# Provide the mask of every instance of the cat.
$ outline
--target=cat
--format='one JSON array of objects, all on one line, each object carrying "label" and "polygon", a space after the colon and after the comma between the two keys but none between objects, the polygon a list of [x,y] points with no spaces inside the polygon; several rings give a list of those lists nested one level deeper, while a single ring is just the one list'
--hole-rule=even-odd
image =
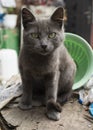
[{"label": "cat", "polygon": [[62,109],[61,104],[62,104],[67,101],[70,97],[72,92],[72,86],[73,84],[76,71],[76,66],[73,60],[64,45],[64,41],[65,37],[64,32],[64,19],[63,21],[64,15],[64,10],[62,7],[58,7],[53,13],[50,17],[44,19],[38,18],[35,17],[31,11],[26,8],[22,8],[22,18],[24,30],[23,31],[23,43],[22,47],[20,51],[19,60],[19,68],[21,76],[23,87],[23,94],[21,100],[19,104],[19,107],[24,110],[33,108],[32,107],[32,100],[35,94],[38,96],[39,95],[43,95],[43,99],[42,97],[41,100],[44,99],[44,103],[46,106],[46,114],[49,119],[55,120],[59,120],[60,118],[61,113]]}]

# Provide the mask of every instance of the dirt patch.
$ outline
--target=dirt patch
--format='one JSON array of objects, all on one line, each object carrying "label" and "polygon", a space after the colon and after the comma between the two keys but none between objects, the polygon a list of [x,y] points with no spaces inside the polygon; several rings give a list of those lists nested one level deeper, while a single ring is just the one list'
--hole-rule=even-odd
[{"label": "dirt patch", "polygon": [[88,114],[88,112],[84,110],[83,106],[79,104],[77,100],[76,99],[73,103],[69,102],[63,106],[63,110],[61,114],[61,119],[58,121],[54,121],[47,119],[47,117],[45,115],[45,107],[36,107],[32,108],[32,110],[27,111],[23,111],[16,107],[11,109],[7,109],[2,111],[3,115],[7,121],[14,125],[18,125],[20,126],[16,129],[19,130],[93,130],[93,124],[88,121],[85,119],[84,118],[84,114]]}]

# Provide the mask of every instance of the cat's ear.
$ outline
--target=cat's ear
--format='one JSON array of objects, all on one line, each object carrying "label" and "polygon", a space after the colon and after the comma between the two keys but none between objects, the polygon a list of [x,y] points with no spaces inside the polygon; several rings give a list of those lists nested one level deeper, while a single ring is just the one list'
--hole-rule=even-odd
[{"label": "cat's ear", "polygon": [[59,24],[60,27],[62,27],[64,16],[64,9],[62,7],[58,7],[54,12],[51,17],[51,20]]},{"label": "cat's ear", "polygon": [[23,8],[22,11],[22,19],[24,28],[26,28],[26,26],[28,22],[32,22],[35,21],[35,17],[34,16],[27,8]]}]

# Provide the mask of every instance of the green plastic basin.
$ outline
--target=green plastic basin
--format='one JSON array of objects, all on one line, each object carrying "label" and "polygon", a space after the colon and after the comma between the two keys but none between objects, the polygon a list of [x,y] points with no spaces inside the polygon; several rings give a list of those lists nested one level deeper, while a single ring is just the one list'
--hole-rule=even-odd
[{"label": "green plastic basin", "polygon": [[78,35],[70,33],[65,33],[65,42],[64,42],[66,47],[68,50],[70,54],[74,60],[76,64],[77,68],[77,70],[74,82],[73,89],[74,90],[79,88],[83,86],[88,80],[93,73],[93,51],[91,47],[87,41]]}]

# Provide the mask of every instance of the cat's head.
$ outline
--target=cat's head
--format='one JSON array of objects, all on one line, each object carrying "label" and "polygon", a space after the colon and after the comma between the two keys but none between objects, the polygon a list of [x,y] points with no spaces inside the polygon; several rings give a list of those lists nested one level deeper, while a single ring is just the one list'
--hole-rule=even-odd
[{"label": "cat's head", "polygon": [[64,22],[63,24],[64,11],[62,7],[60,7],[56,9],[53,13],[51,17],[47,19],[37,19],[28,9],[24,8],[22,10],[22,18],[24,30],[23,39],[24,37],[24,42],[23,47],[32,53],[38,53],[42,55],[46,55],[51,53],[56,50],[59,46],[63,44],[64,36]]}]

